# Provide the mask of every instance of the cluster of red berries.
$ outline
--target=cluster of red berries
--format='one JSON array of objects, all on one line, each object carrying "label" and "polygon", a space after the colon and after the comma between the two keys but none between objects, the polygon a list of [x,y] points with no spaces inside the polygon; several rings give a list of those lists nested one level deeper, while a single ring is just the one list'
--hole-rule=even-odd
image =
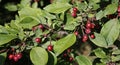
[{"label": "cluster of red berries", "polygon": [[65,53],[64,51],[63,58],[64,58],[68,61],[71,62],[75,59],[71,56],[70,57],[71,49],[67,49]]},{"label": "cluster of red berries", "polygon": [[36,31],[36,29],[42,29],[40,30],[44,31],[44,27],[41,23],[40,25],[36,26],[35,25],[32,29],[32,31]]},{"label": "cluster of red berries", "polygon": [[78,10],[75,6],[72,10],[72,15],[71,13],[72,17],[76,18],[74,17],[77,17],[77,12]]},{"label": "cluster of red berries", "polygon": [[15,54],[9,54],[8,56],[9,60],[12,60],[16,62],[20,59],[22,58],[22,53],[17,53]]},{"label": "cluster of red berries", "polygon": [[120,16],[120,5],[119,5],[117,10],[118,12],[118,16]]},{"label": "cluster of red berries", "polygon": [[95,25],[95,24],[90,22],[90,20],[88,20],[85,26],[85,33],[82,38],[82,41],[85,42],[88,40],[88,36],[89,34],[91,38],[94,39],[95,38],[94,34],[91,34],[91,30],[94,29]]}]

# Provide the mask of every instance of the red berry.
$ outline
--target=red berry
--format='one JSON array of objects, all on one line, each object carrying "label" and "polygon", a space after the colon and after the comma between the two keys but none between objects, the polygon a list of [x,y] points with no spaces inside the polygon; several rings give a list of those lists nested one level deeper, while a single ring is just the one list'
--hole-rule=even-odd
[{"label": "red berry", "polygon": [[38,44],[39,43],[41,42],[41,38],[35,38],[35,40]]},{"label": "red berry", "polygon": [[37,29],[35,25],[33,28],[32,26],[32,31],[35,31]]},{"label": "red berry", "polygon": [[79,33],[78,32],[78,31],[74,32],[74,33],[77,37]]},{"label": "red berry", "polygon": [[9,60],[12,60],[14,56],[15,55],[11,54],[8,56]]},{"label": "red berry", "polygon": [[120,13],[118,13],[119,18],[120,17]]},{"label": "red berry", "polygon": [[96,35],[92,34],[89,36],[93,39],[96,37],[94,36]]},{"label": "red berry", "polygon": [[21,59],[22,57],[22,53],[19,53],[15,55],[18,57],[16,58]]},{"label": "red berry", "polygon": [[92,26],[91,22],[87,22],[86,27],[87,28],[91,28]]},{"label": "red berry", "polygon": [[85,28],[85,33],[88,34],[90,34],[91,33],[91,29],[87,28],[86,30]]},{"label": "red berry", "polygon": [[16,63],[19,59],[16,55],[13,57],[13,59]]},{"label": "red berry", "polygon": [[67,53],[65,53],[64,52],[63,57],[67,57]]},{"label": "red berry", "polygon": [[70,57],[69,60],[71,63],[73,61],[73,57]]},{"label": "red berry", "polygon": [[86,35],[87,34],[83,35],[82,41],[85,42],[88,40],[88,36]]},{"label": "red berry", "polygon": [[76,12],[72,12],[72,16],[75,17],[77,16],[77,13]]},{"label": "red berry", "polygon": [[95,24],[93,23],[91,23],[91,28],[95,28]]},{"label": "red berry", "polygon": [[43,31],[44,27],[41,23],[39,26],[38,24],[38,28],[42,29]]},{"label": "red berry", "polygon": [[74,12],[77,12],[78,10],[75,6],[73,9]]},{"label": "red berry", "polygon": [[70,53],[71,51],[71,49],[67,49],[67,53]]},{"label": "red berry", "polygon": [[120,4],[118,7],[118,12],[120,12]]},{"label": "red berry", "polygon": [[52,51],[53,50],[53,46],[52,45],[48,45],[47,49],[48,51]]}]

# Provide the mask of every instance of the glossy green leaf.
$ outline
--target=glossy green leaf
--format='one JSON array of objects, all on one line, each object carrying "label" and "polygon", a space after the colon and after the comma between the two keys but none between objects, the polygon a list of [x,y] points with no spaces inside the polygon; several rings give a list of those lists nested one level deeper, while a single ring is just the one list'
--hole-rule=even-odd
[{"label": "glossy green leaf", "polygon": [[96,65],[106,65],[106,63],[96,63]]},{"label": "glossy green leaf", "polygon": [[6,9],[10,11],[17,11],[18,10],[17,5],[16,5],[13,3],[7,3],[5,6]]},{"label": "glossy green leaf", "polygon": [[104,11],[104,15],[108,15],[113,14],[116,12],[118,7],[116,3],[115,3],[108,5],[105,9]]},{"label": "glossy green leaf", "polygon": [[114,50],[113,50],[112,54],[120,54],[120,50],[118,49]]},{"label": "glossy green leaf", "polygon": [[112,60],[110,60],[110,57],[105,57],[107,58],[102,58],[99,60],[103,63],[106,63]]},{"label": "glossy green leaf", "polygon": [[57,2],[52,4],[51,4],[45,7],[44,9],[49,12],[54,13],[60,13],[64,12],[70,8],[72,6],[70,4],[66,3]]},{"label": "glossy green leaf", "polygon": [[102,10],[100,11],[96,14],[96,19],[98,20],[104,17],[104,12]]},{"label": "glossy green leaf", "polygon": [[39,47],[35,47],[31,49],[33,50],[30,51],[30,58],[33,64],[36,65],[46,65],[48,61],[48,55],[47,51],[43,48]]},{"label": "glossy green leaf", "polygon": [[28,18],[28,16],[31,17],[35,17],[39,19],[42,14],[43,16],[41,9],[37,8],[25,7],[26,8],[22,8],[19,12],[18,10],[19,16],[21,18],[23,18],[27,16]]},{"label": "glossy green leaf", "polygon": [[7,43],[16,38],[17,38],[17,36],[13,34],[0,34],[0,45],[6,44]]},{"label": "glossy green leaf", "polygon": [[63,52],[65,50],[74,44],[76,40],[76,36],[73,34],[69,34],[69,35],[57,41],[54,45],[54,51],[57,56]]},{"label": "glossy green leaf", "polygon": [[118,19],[113,19],[109,21],[105,24],[104,25],[102,28],[100,33],[103,35],[106,40],[108,44],[108,46],[113,44],[118,37],[119,35],[119,23]]},{"label": "glossy green leaf", "polygon": [[116,55],[118,56],[112,56],[112,60],[113,62],[118,61],[120,60],[120,55]]},{"label": "glossy green leaf", "polygon": [[95,3],[99,3],[101,1],[99,0],[89,0]]},{"label": "glossy green leaf", "polygon": [[0,56],[0,65],[4,65],[7,55],[6,51],[5,53],[1,53]]},{"label": "glossy green leaf", "polygon": [[66,30],[74,30],[76,26],[77,25],[71,24],[67,24],[69,25],[65,25],[64,28]]},{"label": "glossy green leaf", "polygon": [[107,57],[105,52],[100,48],[98,48],[94,50],[95,55],[99,58],[106,58]]},{"label": "glossy green leaf", "polygon": [[92,61],[91,63],[90,59],[89,59],[85,56],[81,55],[79,56],[78,56],[75,58],[77,61],[79,65],[92,65]]},{"label": "glossy green leaf", "polygon": [[32,29],[32,27],[38,24],[39,24],[39,20],[37,18],[33,17],[26,17],[22,19],[18,24],[24,28]]},{"label": "glossy green leaf", "polygon": [[21,7],[31,6],[30,5],[31,0],[21,0],[20,3]]},{"label": "glossy green leaf", "polygon": [[63,3],[67,3],[71,0],[54,0],[54,2],[59,2]]},{"label": "glossy green leaf", "polygon": [[57,59],[56,55],[52,52],[48,52],[48,56],[49,56],[47,65],[56,65],[57,61]]},{"label": "glossy green leaf", "polygon": [[94,32],[95,38],[96,39],[91,39],[90,37],[90,40],[96,45],[102,47],[107,47],[107,43],[105,39],[101,34],[95,33]]}]

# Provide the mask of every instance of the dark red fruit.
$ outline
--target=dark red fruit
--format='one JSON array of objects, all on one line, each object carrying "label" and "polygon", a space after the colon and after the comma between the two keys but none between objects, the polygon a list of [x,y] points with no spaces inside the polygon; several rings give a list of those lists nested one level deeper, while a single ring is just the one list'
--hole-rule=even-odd
[{"label": "dark red fruit", "polygon": [[118,13],[119,18],[120,17],[120,13]]},{"label": "dark red fruit", "polygon": [[77,15],[77,13],[76,12],[72,12],[72,16],[75,18]]},{"label": "dark red fruit", "polygon": [[88,34],[90,34],[91,33],[91,29],[87,28],[86,30],[85,28],[85,33]]},{"label": "dark red fruit", "polygon": [[87,22],[86,27],[87,28],[91,28],[92,26],[91,22]]},{"label": "dark red fruit", "polygon": [[88,36],[86,35],[87,34],[83,35],[82,41],[85,42],[88,40]]},{"label": "dark red fruit", "polygon": [[91,23],[91,28],[95,28],[95,24],[93,23]]},{"label": "dark red fruit", "polygon": [[13,57],[13,59],[16,63],[19,59],[16,55]]},{"label": "dark red fruit", "polygon": [[77,12],[78,10],[75,6],[73,9],[74,12]]},{"label": "dark red fruit", "polygon": [[67,53],[70,53],[71,51],[70,47],[68,50],[67,48]]},{"label": "dark red fruit", "polygon": [[32,26],[32,31],[34,31],[38,28],[35,26],[33,28]]},{"label": "dark red fruit", "polygon": [[79,33],[78,32],[78,31],[74,32],[74,33],[77,37]]},{"label": "dark red fruit", "polygon": [[70,57],[69,60],[71,63],[73,61],[73,57]]},{"label": "dark red fruit", "polygon": [[48,45],[47,49],[48,51],[52,51],[53,50],[53,46],[52,45]]},{"label": "dark red fruit", "polygon": [[92,34],[89,36],[93,39],[96,37],[94,36],[96,35]]},{"label": "dark red fruit", "polygon": [[15,55],[11,54],[8,56],[9,60],[12,60],[14,56]]},{"label": "dark red fruit", "polygon": [[118,12],[120,12],[120,4],[118,7]]},{"label": "dark red fruit", "polygon": [[18,57],[16,58],[21,59],[22,57],[22,53],[19,53],[15,55]]},{"label": "dark red fruit", "polygon": [[44,27],[41,23],[39,26],[38,24],[38,28],[42,29],[43,31]]},{"label": "dark red fruit", "polygon": [[68,56],[66,52],[65,54],[64,52],[63,57],[67,57]]},{"label": "dark red fruit", "polygon": [[35,38],[35,42],[40,43],[41,42],[41,38]]}]

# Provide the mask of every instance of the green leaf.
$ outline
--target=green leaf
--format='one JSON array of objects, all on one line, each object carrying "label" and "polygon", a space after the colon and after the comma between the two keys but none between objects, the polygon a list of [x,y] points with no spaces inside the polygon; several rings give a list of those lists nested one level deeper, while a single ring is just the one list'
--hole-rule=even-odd
[{"label": "green leaf", "polygon": [[118,49],[114,50],[113,50],[112,54],[120,54],[120,50]]},{"label": "green leaf", "polygon": [[64,12],[70,8],[71,6],[71,5],[67,3],[63,3],[57,2],[52,4],[51,4],[45,7],[44,9],[49,12],[54,13],[60,13]]},{"label": "green leaf", "polygon": [[22,8],[27,6],[31,6],[30,5],[31,0],[21,0],[20,4]]},{"label": "green leaf", "polygon": [[101,1],[99,0],[89,0],[92,1],[95,3],[99,3]]},{"label": "green leaf", "polygon": [[46,65],[48,61],[48,54],[46,50],[40,47],[36,47],[32,48],[32,50],[30,52],[30,58],[33,64],[36,65]]},{"label": "green leaf", "polygon": [[5,53],[1,53],[0,56],[0,65],[4,65],[7,54],[6,51]]},{"label": "green leaf", "polygon": [[106,58],[107,57],[105,53],[101,48],[98,48],[94,50],[95,55],[99,58]]},{"label": "green leaf", "polygon": [[99,60],[103,63],[106,63],[112,60],[110,60],[110,57],[105,57],[107,58],[102,58]]},{"label": "green leaf", "polygon": [[5,29],[6,28],[0,25],[0,33],[10,33]]},{"label": "green leaf", "polygon": [[96,15],[96,20],[98,20],[104,17],[104,13],[101,9]]},{"label": "green leaf", "polygon": [[99,7],[100,9],[100,5],[98,4],[93,4],[93,10],[97,10]]},{"label": "green leaf", "polygon": [[79,65],[92,65],[92,61],[91,63],[90,59],[89,59],[85,56],[81,55],[79,56],[78,56],[75,58],[77,61]]},{"label": "green leaf", "polygon": [[55,19],[57,17],[55,15],[51,14],[48,12],[44,10],[42,11],[43,15],[42,16],[46,17],[48,19]]},{"label": "green leaf", "polygon": [[59,2],[63,3],[67,3],[71,0],[54,0],[54,2]]},{"label": "green leaf", "polygon": [[38,2],[34,2],[32,5],[33,8],[37,8],[38,6]]},{"label": "green leaf", "polygon": [[95,38],[96,39],[91,39],[90,37],[90,40],[96,45],[102,47],[107,47],[107,43],[105,39],[101,34],[95,33],[94,32]]},{"label": "green leaf", "polygon": [[74,30],[76,26],[77,25],[71,24],[67,24],[69,25],[65,25],[64,28],[66,30]]},{"label": "green leaf", "polygon": [[53,52],[48,52],[48,56],[49,56],[47,65],[56,65],[57,61],[57,58]]},{"label": "green leaf", "polygon": [[32,29],[32,27],[38,24],[39,24],[39,20],[37,18],[33,17],[26,17],[22,19],[18,24],[24,28]]},{"label": "green leaf", "polygon": [[78,1],[77,5],[79,10],[85,11],[88,5],[85,3],[79,3]]},{"label": "green leaf", "polygon": [[69,35],[57,41],[54,45],[54,49],[55,53],[57,56],[63,52],[65,50],[74,44],[76,40],[76,36],[73,34],[69,34]]},{"label": "green leaf", "polygon": [[117,10],[118,7],[116,3],[114,3],[109,5],[105,8],[104,13],[104,15],[114,14]]},{"label": "green leaf", "polygon": [[103,35],[106,40],[108,44],[108,46],[113,44],[118,37],[119,35],[119,23],[118,19],[113,19],[104,24],[104,26],[102,28],[100,33]]},{"label": "green leaf", "polygon": [[113,62],[118,61],[120,60],[120,55],[116,55],[118,56],[112,56],[112,60]]},{"label": "green leaf", "polygon": [[13,34],[0,34],[0,45],[1,45],[5,44],[16,38],[17,36]]},{"label": "green leaf", "polygon": [[10,11],[17,11],[18,10],[17,5],[16,5],[13,3],[7,3],[5,6],[6,9]]},{"label": "green leaf", "polygon": [[30,17],[34,17],[39,19],[42,14],[43,16],[42,11],[40,8],[36,8],[26,7],[24,8],[23,8],[19,11],[18,11],[20,19],[21,18],[23,18],[27,16],[28,17],[29,16]]},{"label": "green leaf", "polygon": [[96,63],[96,65],[106,65],[106,63]]}]

